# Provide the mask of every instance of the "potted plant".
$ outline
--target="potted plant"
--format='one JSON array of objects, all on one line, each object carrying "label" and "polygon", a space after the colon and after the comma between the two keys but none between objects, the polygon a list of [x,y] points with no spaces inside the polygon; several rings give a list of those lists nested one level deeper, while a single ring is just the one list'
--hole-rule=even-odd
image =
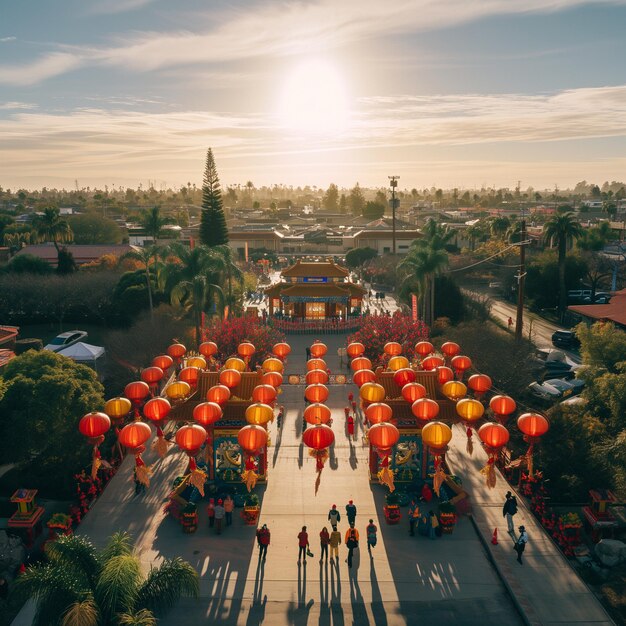
[{"label": "potted plant", "polygon": [[245,495],[244,505],[242,513],[242,518],[247,525],[256,525],[260,510],[259,499],[257,495],[253,493]]},{"label": "potted plant", "polygon": [[399,506],[399,497],[397,493],[393,492],[387,494],[385,498],[386,503],[384,507],[384,511],[386,522],[389,524],[398,524],[401,518],[401,514]]},{"label": "potted plant", "polygon": [[181,510],[181,523],[183,528],[183,532],[188,534],[195,533],[197,529],[198,523],[197,506],[194,502],[190,502]]},{"label": "potted plant", "polygon": [[442,533],[451,534],[453,531],[457,521],[456,506],[450,502],[444,502],[439,504],[439,521],[442,529]]},{"label": "potted plant", "polygon": [[51,516],[46,525],[49,527],[49,540],[55,540],[60,534],[65,535],[72,535],[72,520],[71,516],[63,513],[56,513]]}]

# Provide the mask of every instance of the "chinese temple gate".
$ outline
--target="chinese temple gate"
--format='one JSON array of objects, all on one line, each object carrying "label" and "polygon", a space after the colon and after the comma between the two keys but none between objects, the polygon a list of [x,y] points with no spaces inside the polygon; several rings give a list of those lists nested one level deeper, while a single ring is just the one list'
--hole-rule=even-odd
[{"label": "chinese temple gate", "polygon": [[269,299],[269,311],[270,315],[280,312],[286,317],[296,320],[346,319],[350,313],[360,313],[364,296],[366,292],[362,287],[348,280],[349,271],[331,261],[303,262],[298,260],[295,264],[281,272],[281,282],[267,288],[265,292]]}]

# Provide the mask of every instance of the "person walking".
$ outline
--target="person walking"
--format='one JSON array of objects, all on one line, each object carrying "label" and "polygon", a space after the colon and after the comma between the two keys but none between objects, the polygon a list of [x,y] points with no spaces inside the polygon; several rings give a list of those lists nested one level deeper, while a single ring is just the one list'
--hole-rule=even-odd
[{"label": "person walking", "polygon": [[509,317],[507,322],[509,331],[510,331],[513,325],[513,321],[512,317]]},{"label": "person walking", "polygon": [[349,529],[347,529],[345,537],[345,543],[348,549],[348,556],[346,562],[349,568],[353,567],[352,566],[353,558],[353,554],[354,550],[358,548],[359,534],[357,529],[355,529],[354,524],[351,524]]},{"label": "person walking", "polygon": [[277,416],[277,427],[279,431],[282,427],[283,419],[284,419],[284,415],[285,409],[284,411],[284,406],[281,405]]},{"label": "person walking", "polygon": [[269,545],[271,536],[270,531],[267,526],[267,524],[263,524],[263,526],[259,529],[257,531],[256,535],[259,548],[259,559],[266,560],[267,548]]},{"label": "person walking", "polygon": [[330,536],[330,562],[333,563],[333,556],[336,560],[339,564],[338,555],[338,548],[341,543],[341,534],[335,526]]},{"label": "person walking", "polygon": [[366,528],[367,545],[368,551],[370,558],[373,558],[371,548],[376,546],[377,542],[377,528],[372,519],[370,519],[367,527]]},{"label": "person walking", "polygon": [[215,515],[215,502],[214,498],[210,498],[209,503],[207,507],[207,513],[209,521],[209,526],[210,528],[214,527]]},{"label": "person walking", "polygon": [[514,545],[514,549],[517,553],[517,562],[523,565],[522,559],[522,555],[528,542],[528,536],[523,525],[519,527],[520,534]]},{"label": "person walking", "polygon": [[225,498],[224,502],[225,518],[226,526],[232,525],[232,519],[234,507],[234,501],[229,493]]},{"label": "person walking", "polygon": [[299,547],[298,561],[298,565],[300,565],[302,559],[306,566],[306,560],[307,552],[309,545],[307,527],[303,526],[301,531],[298,535]]},{"label": "person walking", "polygon": [[439,526],[439,522],[437,517],[435,513],[431,510],[429,513],[429,539],[436,539],[437,529]]},{"label": "person walking", "polygon": [[219,498],[214,510],[215,521],[215,525],[217,534],[221,534],[222,526],[222,522],[225,516],[225,510],[223,504],[223,500]]},{"label": "person walking", "polygon": [[330,536],[326,527],[324,527],[320,533],[320,558],[319,563],[322,564],[324,559],[324,554],[328,562],[328,548],[330,541]]},{"label": "person walking", "polygon": [[328,519],[333,529],[336,531],[337,525],[340,521],[340,514],[337,509],[336,504],[333,504],[328,514]]},{"label": "person walking", "polygon": [[354,425],[354,418],[350,413],[347,418],[347,425],[348,435],[351,439],[354,435],[355,430]]},{"label": "person walking", "polygon": [[503,508],[503,517],[505,517],[507,521],[508,531],[510,535],[514,536],[514,522],[513,517],[517,512],[517,502],[516,497],[512,495],[511,491],[507,491],[506,495],[506,499]]},{"label": "person walking", "polygon": [[415,536],[415,525],[419,522],[420,512],[419,508],[414,498],[410,504],[408,511],[409,528],[409,532],[410,536]]},{"label": "person walking", "polygon": [[357,509],[352,500],[350,500],[346,507],[346,515],[350,526],[354,526],[357,512]]}]

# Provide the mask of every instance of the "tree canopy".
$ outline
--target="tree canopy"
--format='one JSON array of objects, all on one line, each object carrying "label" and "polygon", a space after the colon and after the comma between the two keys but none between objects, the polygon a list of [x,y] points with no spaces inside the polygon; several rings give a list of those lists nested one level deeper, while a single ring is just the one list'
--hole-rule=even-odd
[{"label": "tree canopy", "polygon": [[118,244],[122,242],[123,236],[123,231],[113,220],[103,217],[95,213],[84,214],[69,216],[67,221],[70,226],[73,233],[74,243],[79,244],[91,245],[96,244]]},{"label": "tree canopy", "polygon": [[364,247],[362,248],[353,248],[347,252],[345,258],[347,267],[351,269],[355,269],[361,266],[366,262],[376,257],[378,254],[375,249],[368,247]]}]

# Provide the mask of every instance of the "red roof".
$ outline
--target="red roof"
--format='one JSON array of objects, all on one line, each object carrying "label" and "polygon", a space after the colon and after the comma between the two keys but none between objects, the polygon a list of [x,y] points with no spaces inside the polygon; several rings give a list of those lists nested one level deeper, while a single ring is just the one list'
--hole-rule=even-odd
[{"label": "red roof", "polygon": [[0,326],[0,345],[1,345],[13,342],[16,338],[19,332],[19,327],[11,326],[6,326],[2,325],[4,326]]},{"label": "red roof", "polygon": [[349,272],[347,269],[335,264],[333,261],[307,262],[301,262],[299,259],[295,264],[281,272],[282,277],[336,277],[340,278],[348,276]]},{"label": "red roof", "polygon": [[568,310],[579,314],[585,317],[597,320],[607,320],[626,327],[626,289],[614,293],[609,303],[605,304],[577,305],[569,306]]},{"label": "red roof", "polygon": [[0,368],[4,367],[8,362],[16,356],[14,352],[10,350],[4,349],[0,349]]},{"label": "red roof", "polygon": [[[63,246],[71,253],[75,261],[78,265],[94,261],[105,255],[111,255],[120,256],[133,249],[130,245],[126,244],[112,245],[80,245],[68,244]],[[57,253],[56,249],[52,243],[43,243],[45,244],[28,245],[17,252],[15,256],[22,254],[30,254],[46,261],[53,266],[57,266]]]}]

